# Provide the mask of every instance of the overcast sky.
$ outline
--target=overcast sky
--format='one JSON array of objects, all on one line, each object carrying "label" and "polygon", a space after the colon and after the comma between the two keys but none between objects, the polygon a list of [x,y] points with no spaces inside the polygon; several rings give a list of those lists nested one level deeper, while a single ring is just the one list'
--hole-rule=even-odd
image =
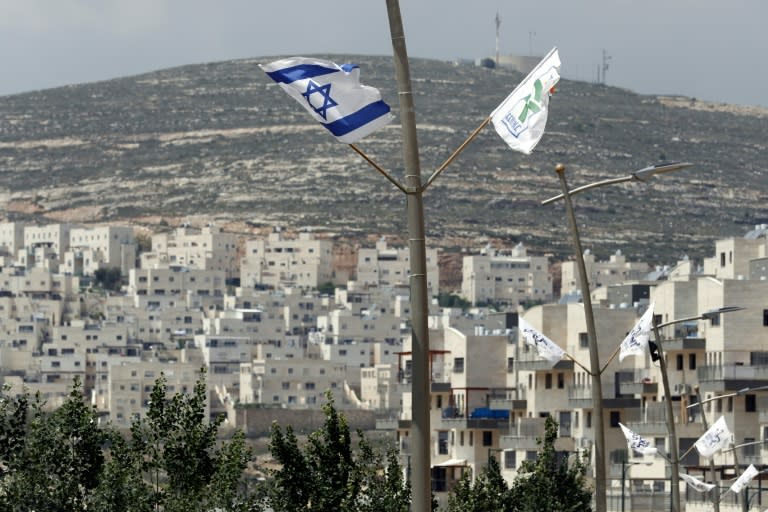
[{"label": "overcast sky", "polygon": [[[768,0],[400,0],[409,56],[445,59],[491,56],[495,54],[495,15],[501,15],[500,53],[543,55],[554,46],[559,47],[564,78],[595,81],[604,50],[610,57],[606,83],[645,93],[686,95],[710,101],[768,106],[768,29]],[[252,57],[326,53],[392,55],[385,0],[219,0],[0,0],[0,95],[137,74],[178,65]]]}]

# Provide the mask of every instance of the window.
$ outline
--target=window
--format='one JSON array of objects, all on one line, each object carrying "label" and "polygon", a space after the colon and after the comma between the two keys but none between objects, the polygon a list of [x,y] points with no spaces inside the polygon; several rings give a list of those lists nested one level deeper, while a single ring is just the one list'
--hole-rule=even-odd
[{"label": "window", "polygon": [[504,454],[504,469],[516,469],[516,451],[512,450],[507,450],[503,452]]},{"label": "window", "polygon": [[459,435],[459,442],[460,446],[464,446],[464,431],[462,430]]},{"label": "window", "polygon": [[620,418],[620,411],[610,411],[610,426],[615,428],[619,426]]},{"label": "window", "polygon": [[438,453],[443,455],[448,454],[448,431],[438,431]]},{"label": "window", "polygon": [[696,355],[694,354],[689,354],[689,358],[688,356],[689,362],[689,369],[691,370],[695,370],[696,368]]},{"label": "window", "polygon": [[721,252],[720,255],[720,265],[721,267],[725,267],[726,263],[725,254],[725,252]]},{"label": "window", "polygon": [[586,428],[592,428],[592,412],[587,412],[586,419]]},{"label": "window", "polygon": [[493,432],[491,431],[483,431],[482,434],[482,442],[483,446],[492,446],[493,442]]},{"label": "window", "polygon": [[537,451],[533,450],[530,450],[526,451],[526,460],[531,461],[535,461],[537,458]]},{"label": "window", "polygon": [[462,357],[460,358],[454,358],[454,365],[453,369],[454,373],[463,373],[464,371],[464,358]]},{"label": "window", "polygon": [[552,387],[552,374],[550,373],[546,373],[545,376],[545,389],[551,389]]},{"label": "window", "polygon": [[676,357],[676,368],[678,371],[682,371],[684,367],[683,356],[682,354],[677,354]]},{"label": "window", "polygon": [[763,312],[763,326],[768,326],[768,309],[764,309]]},{"label": "window", "polygon": [[558,373],[557,376],[557,385],[558,389],[564,389],[564,382],[565,376],[564,378],[564,373]]},{"label": "window", "polygon": [[745,395],[745,412],[756,412],[756,395],[754,394],[749,394]]},{"label": "window", "polygon": [[710,318],[710,325],[713,326],[719,326],[720,324],[720,315],[718,314],[714,315],[713,314]]},{"label": "window", "polygon": [[588,348],[589,346],[589,340],[588,335],[586,332],[582,332],[578,334],[579,338],[579,344],[580,348]]}]

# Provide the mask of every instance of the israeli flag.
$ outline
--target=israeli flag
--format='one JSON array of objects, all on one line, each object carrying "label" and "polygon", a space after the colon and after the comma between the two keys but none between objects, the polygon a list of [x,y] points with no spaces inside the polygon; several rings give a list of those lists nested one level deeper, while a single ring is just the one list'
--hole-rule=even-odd
[{"label": "israeli flag", "polygon": [[723,449],[731,440],[732,434],[727,426],[724,416],[722,416],[694,443],[701,456],[709,458]]},{"label": "israeli flag", "polygon": [[652,446],[650,442],[619,422],[619,424],[627,440],[628,448],[643,455],[654,455],[657,453],[657,449]]},{"label": "israeli flag", "polygon": [[297,101],[340,142],[352,144],[389,123],[393,118],[390,112],[390,108],[381,98],[380,92],[375,88],[359,84],[359,66],[351,64],[338,65],[332,62],[318,59],[301,57],[291,57],[260,66],[282,89]]},{"label": "israeli flag", "polygon": [[548,360],[553,366],[566,354],[561,348],[545,335],[535,329],[523,318],[519,318],[519,323],[518,327],[523,336],[526,343],[536,349],[538,355],[543,358]]},{"label": "israeli flag", "polygon": [[650,334],[653,328],[654,303],[651,303],[639,321],[623,340],[620,346],[619,361],[621,362],[625,357],[633,355],[643,355],[649,345]]}]

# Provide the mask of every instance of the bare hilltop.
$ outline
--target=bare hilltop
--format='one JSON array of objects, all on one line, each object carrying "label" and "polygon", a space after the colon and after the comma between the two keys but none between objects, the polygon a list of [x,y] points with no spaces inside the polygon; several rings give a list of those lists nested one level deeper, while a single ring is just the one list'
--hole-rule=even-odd
[{"label": "bare hilltop", "polygon": [[[132,224],[151,228],[187,220],[215,222],[243,232],[278,227],[332,232],[348,241],[382,235],[403,236],[406,231],[405,197],[347,146],[336,142],[266,76],[257,65],[277,56],[188,66],[106,81],[0,97],[0,209],[6,219]],[[542,206],[539,202],[560,192],[554,166],[565,164],[570,187],[627,174],[648,165],[674,161],[694,162],[694,167],[643,183],[633,183],[603,188],[577,196],[576,205],[584,246],[602,258],[620,249],[630,258],[660,264],[709,255],[715,238],[740,235],[755,224],[768,223],[766,162],[768,110],[702,102],[693,98],[643,95],[604,85],[562,80],[551,102],[546,134],[530,157],[509,150],[490,125],[433,184],[424,196],[428,243],[451,251],[493,243],[524,243],[530,250],[565,257],[571,252],[562,204]],[[423,179],[449,156],[523,78],[515,71],[416,59],[411,64]],[[397,117],[397,93],[391,57],[327,56],[330,60],[360,64],[362,82],[379,88]],[[394,176],[403,180],[399,120],[361,141],[360,147]]]}]

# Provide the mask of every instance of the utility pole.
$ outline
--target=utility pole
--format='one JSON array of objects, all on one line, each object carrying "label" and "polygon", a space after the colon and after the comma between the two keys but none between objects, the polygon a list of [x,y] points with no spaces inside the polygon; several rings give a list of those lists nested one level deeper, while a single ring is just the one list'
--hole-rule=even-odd
[{"label": "utility pole", "polygon": [[609,68],[609,61],[613,58],[607,54],[604,48],[602,51],[602,82],[600,82],[600,77],[598,78],[598,82],[604,84],[606,83],[606,73]]},{"label": "utility pole", "polygon": [[499,51],[500,45],[499,43],[500,39],[500,31],[501,19],[499,14],[497,10],[495,19],[496,31],[496,45],[495,62],[497,69],[500,62],[500,49]]},{"label": "utility pole", "polygon": [[399,0],[386,0],[394,58],[394,66],[398,85],[405,174],[405,189],[407,196],[407,211],[410,257],[410,291],[413,377],[412,382],[412,426],[411,431],[412,453],[412,474],[411,483],[413,512],[431,512],[430,405],[430,376],[429,353],[425,235],[423,205],[423,188],[421,180],[415,114],[406,44],[399,4]]}]

